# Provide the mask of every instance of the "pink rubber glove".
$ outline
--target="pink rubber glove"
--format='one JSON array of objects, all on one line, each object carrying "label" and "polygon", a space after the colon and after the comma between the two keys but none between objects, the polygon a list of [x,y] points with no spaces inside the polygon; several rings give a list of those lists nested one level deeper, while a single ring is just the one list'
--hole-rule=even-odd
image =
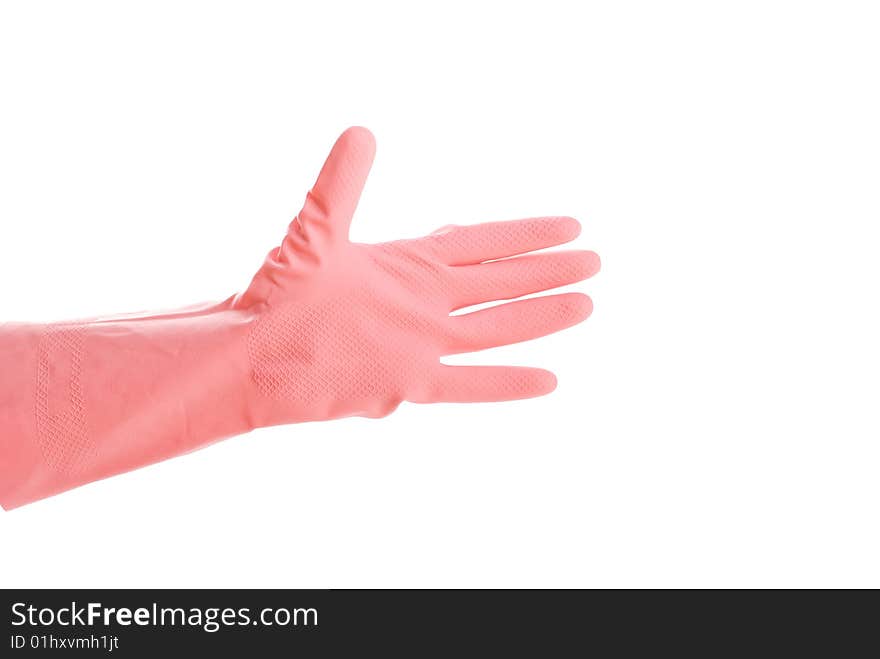
[{"label": "pink rubber glove", "polygon": [[0,504],[8,509],[99,479],[172,457],[258,427],[356,415],[379,417],[391,412],[401,403],[500,401],[544,395],[556,387],[553,373],[533,368],[445,366],[440,356],[479,350],[534,338],[577,324],[590,315],[590,298],[577,292],[517,301],[458,316],[449,313],[473,304],[518,297],[582,280],[599,271],[599,257],[588,251],[552,252],[505,258],[571,241],[581,227],[572,218],[554,217],[446,228],[423,238],[370,245],[349,242],[348,228],[374,156],[375,142],[367,129],[351,128],[340,137],[281,246],[272,251],[246,291],[221,303],[170,313],[102,318],[49,325],[7,323],[0,327]]}]

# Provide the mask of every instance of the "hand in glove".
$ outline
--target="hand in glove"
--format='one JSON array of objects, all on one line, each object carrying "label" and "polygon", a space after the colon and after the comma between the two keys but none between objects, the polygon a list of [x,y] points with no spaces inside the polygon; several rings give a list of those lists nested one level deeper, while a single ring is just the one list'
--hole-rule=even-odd
[{"label": "hand in glove", "polygon": [[452,317],[451,312],[475,304],[518,297],[583,280],[599,270],[599,258],[589,251],[529,252],[571,241],[581,229],[572,218],[552,217],[444,228],[423,238],[376,244],[350,243],[348,229],[374,156],[374,140],[365,128],[351,128],[340,137],[280,247],[273,249],[245,292],[223,302],[172,313],[131,315],[48,325],[6,324],[0,327],[0,503],[8,509],[101,478],[184,453],[257,427],[358,415],[376,417],[390,413],[404,400],[418,403],[500,401],[543,395],[555,388],[555,376],[535,368],[442,365],[441,356],[484,349],[543,336],[583,321],[593,308],[587,295],[571,293],[526,299]]}]

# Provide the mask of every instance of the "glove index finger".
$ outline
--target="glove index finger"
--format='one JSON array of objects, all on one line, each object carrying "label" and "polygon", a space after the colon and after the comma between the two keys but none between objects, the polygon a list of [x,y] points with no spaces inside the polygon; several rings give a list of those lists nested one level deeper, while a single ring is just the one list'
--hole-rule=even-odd
[{"label": "glove index finger", "polygon": [[423,239],[438,259],[450,265],[468,265],[516,255],[554,246],[574,240],[580,233],[581,227],[575,218],[554,216],[462,226],[453,226],[439,230]]}]

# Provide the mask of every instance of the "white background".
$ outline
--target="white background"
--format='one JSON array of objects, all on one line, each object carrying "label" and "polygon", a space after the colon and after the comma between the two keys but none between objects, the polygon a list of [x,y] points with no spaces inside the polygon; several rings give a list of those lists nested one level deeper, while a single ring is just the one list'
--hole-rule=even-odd
[{"label": "white background", "polygon": [[577,245],[601,252],[604,271],[578,289],[593,295],[596,312],[586,324],[542,340],[469,357],[475,363],[517,363],[553,368],[561,382],[553,396],[517,404],[405,406],[385,420],[354,419],[257,431],[190,455],[0,515],[0,586],[308,587],[427,586],[880,586],[878,375],[878,221],[880,217],[880,25],[875,2],[557,2],[311,3],[6,2],[0,8],[0,319],[38,321],[175,306],[227,296],[245,286],[268,249],[279,241],[337,134],[352,123],[369,126],[379,139],[376,166],[354,223],[353,238],[370,241],[421,235],[443,225],[551,214],[574,214],[585,226]]}]

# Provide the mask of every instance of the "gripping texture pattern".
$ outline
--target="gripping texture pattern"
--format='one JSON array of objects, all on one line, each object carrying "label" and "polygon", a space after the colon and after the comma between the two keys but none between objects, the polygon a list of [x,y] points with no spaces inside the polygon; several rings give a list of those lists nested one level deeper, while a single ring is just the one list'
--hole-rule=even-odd
[{"label": "gripping texture pattern", "polygon": [[70,473],[76,471],[87,464],[95,449],[89,440],[82,380],[85,330],[78,326],[47,326],[39,340],[36,379],[36,418],[37,434],[43,456],[48,466],[55,471]]},{"label": "gripping texture pattern", "polygon": [[[274,400],[325,407],[337,401],[375,401],[378,407],[372,412],[380,415],[387,406],[389,412],[398,403],[416,365],[407,349],[416,337],[426,335],[428,321],[418,313],[401,314],[369,292],[369,291],[305,303],[291,303],[272,310],[261,317],[249,335],[248,350],[254,381],[260,393]],[[395,336],[395,343],[389,348],[387,340]]]},{"label": "gripping texture pattern", "polygon": [[[276,400],[293,400],[305,403],[313,403],[331,394],[345,395],[364,395],[363,383],[347,377],[341,366],[352,363],[351,359],[360,353],[360,347],[351,339],[352,333],[338,323],[346,317],[341,310],[356,302],[352,300],[325,300],[314,303],[286,305],[261,317],[249,335],[248,352],[252,366],[254,381],[262,394]],[[371,380],[377,384],[385,380],[380,372]]]}]

